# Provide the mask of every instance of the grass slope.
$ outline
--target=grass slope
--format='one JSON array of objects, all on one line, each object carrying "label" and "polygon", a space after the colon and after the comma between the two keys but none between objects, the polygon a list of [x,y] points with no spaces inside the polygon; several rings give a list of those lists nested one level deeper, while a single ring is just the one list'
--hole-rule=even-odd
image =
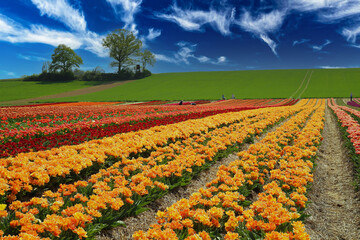
[{"label": "grass slope", "polygon": [[215,72],[168,73],[160,74],[155,74],[148,78],[139,80],[117,87],[99,92],[68,98],[55,99],[61,101],[104,101],[127,100],[133,101],[146,100],[185,100],[208,99],[220,99],[223,93],[229,99],[233,94],[238,98],[270,98],[275,97],[288,98],[298,88],[299,84],[303,79],[307,70],[270,70],[268,71],[237,71]]},{"label": "grass slope", "polygon": [[[204,72],[174,73],[155,74],[148,78],[139,80],[109,89],[93,93],[72,97],[53,99],[50,101],[111,101],[174,100],[220,99],[223,93],[229,99],[233,93],[236,98],[287,98],[291,96],[296,92],[294,96],[296,99],[302,92],[301,98],[324,97],[349,97],[352,91],[354,97],[360,96],[360,69],[315,69],[314,70],[280,70],[246,71]],[[77,81],[65,83],[42,84],[40,83],[18,81],[0,81],[0,101],[4,101],[28,98],[64,92],[98,84],[98,82],[83,82]],[[301,86],[305,76],[309,77],[311,71],[313,71],[308,87],[305,89],[308,77]],[[50,100],[42,100],[45,102]]]},{"label": "grass slope", "polygon": [[99,82],[91,82],[77,81],[58,83],[60,82],[52,83],[43,83],[23,81],[20,79],[0,80],[0,102],[31,98],[43,96],[65,92],[78,89],[95,85],[99,84]]}]

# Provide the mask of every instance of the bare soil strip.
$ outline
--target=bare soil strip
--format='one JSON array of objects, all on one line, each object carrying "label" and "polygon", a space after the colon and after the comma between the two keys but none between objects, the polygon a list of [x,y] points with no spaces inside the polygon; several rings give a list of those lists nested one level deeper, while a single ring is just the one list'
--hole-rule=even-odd
[{"label": "bare soil strip", "polygon": [[352,164],[349,159],[345,148],[342,143],[341,135],[337,126],[337,122],[335,118],[331,113],[329,108],[327,107],[325,115],[325,126],[323,132],[324,139],[319,149],[314,175],[314,182],[308,197],[311,202],[307,208],[306,213],[311,215],[306,221],[306,228],[312,240],[360,240],[360,208],[359,193],[356,192],[352,184],[353,180],[352,172]]},{"label": "bare soil strip", "polygon": [[70,97],[87,94],[96,92],[104,90],[122,85],[136,80],[126,80],[128,81],[110,82],[94,86],[83,88],[67,92],[56,94],[38,97],[34,98],[17,100],[4,102],[0,102],[3,105],[24,105],[34,101],[52,99],[57,98]]},{"label": "bare soil strip", "polygon": [[[219,168],[222,165],[228,165],[237,158],[237,154],[233,153],[227,157],[219,160],[207,170],[200,173],[197,177],[193,179],[192,183],[187,186],[178,189],[167,194],[162,198],[157,200],[146,207],[150,209],[149,210],[139,215],[134,217],[130,217],[124,220],[126,227],[120,227],[104,231],[98,236],[97,235],[97,240],[122,240],[133,239],[132,236],[134,232],[140,230],[147,231],[151,225],[157,223],[156,219],[156,215],[158,211],[164,211],[165,209],[183,198],[189,198],[191,194],[198,191],[201,188],[205,188],[205,184],[209,182],[215,178]],[[262,140],[267,134],[276,130],[280,126],[287,122],[291,117],[274,126],[269,129],[265,132],[259,135],[259,138],[254,140],[255,143]],[[247,143],[242,145],[240,151],[247,150],[251,144]]]}]

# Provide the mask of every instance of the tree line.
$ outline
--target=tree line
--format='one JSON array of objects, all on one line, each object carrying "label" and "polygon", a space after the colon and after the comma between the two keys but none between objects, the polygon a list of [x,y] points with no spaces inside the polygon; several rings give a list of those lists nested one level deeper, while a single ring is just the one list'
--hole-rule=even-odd
[{"label": "tree line", "polygon": [[92,71],[85,71],[79,70],[80,65],[83,64],[82,58],[74,52],[74,50],[63,44],[58,45],[51,57],[52,61],[45,62],[42,67],[42,73],[39,75],[34,75],[26,77],[25,80],[31,81],[70,80],[77,78],[84,80],[112,80],[135,79],[146,77],[151,75],[151,72],[145,67],[154,65],[156,61],[154,54],[150,51],[146,49],[142,49],[143,45],[142,41],[135,36],[132,32],[124,29],[117,29],[106,36],[102,42],[103,47],[109,50],[109,56],[115,60],[111,62],[110,66],[117,68],[117,73],[106,73],[101,67],[97,67]]}]

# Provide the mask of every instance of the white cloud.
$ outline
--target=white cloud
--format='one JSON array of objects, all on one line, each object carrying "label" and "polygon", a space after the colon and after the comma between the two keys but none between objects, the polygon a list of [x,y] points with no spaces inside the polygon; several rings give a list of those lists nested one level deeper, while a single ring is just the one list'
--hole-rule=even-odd
[{"label": "white cloud", "polygon": [[136,13],[140,11],[140,7],[142,2],[142,0],[106,0],[113,8],[115,12],[119,15],[121,19],[125,24],[124,28],[131,31],[136,35],[138,34],[137,26],[135,23],[134,17]]},{"label": "white cloud", "polygon": [[74,9],[66,0],[31,0],[34,5],[39,9],[42,15],[46,15],[50,17],[60,21],[73,30],[78,31],[86,31],[86,22],[83,13],[78,10]]},{"label": "white cloud", "polygon": [[190,59],[192,59],[196,60],[201,63],[219,64],[223,64],[228,61],[227,60],[225,56],[221,56],[216,60],[214,60],[206,56],[196,56],[195,52],[196,50],[197,44],[181,41],[176,44],[179,48],[179,50],[172,55],[174,56],[167,56],[160,54],[155,54],[156,59],[160,61],[163,61],[171,63],[179,64],[183,63],[188,64],[190,64]]},{"label": "white cloud", "polygon": [[332,43],[330,40],[326,40],[326,42],[324,44],[320,45],[313,45],[312,47],[314,51],[320,51],[326,46]]},{"label": "white cloud", "polygon": [[198,57],[198,60],[202,63],[209,62],[210,60],[211,59],[205,56],[200,56],[202,57]]},{"label": "white cloud", "polygon": [[278,56],[276,49],[277,48],[277,44],[270,38],[265,34],[261,34],[260,37],[270,48],[275,55]]},{"label": "white cloud", "polygon": [[86,34],[82,36],[83,38],[84,49],[85,49],[101,57],[105,57],[109,56],[109,51],[102,46],[102,41],[105,36],[98,35],[97,33],[91,32],[87,32]]},{"label": "white cloud", "polygon": [[235,22],[240,26],[240,27],[246,31],[253,33],[258,34],[272,33],[278,31],[282,24],[286,15],[284,11],[274,10],[273,12],[260,14],[258,15],[260,16],[253,18],[250,13],[251,12],[245,11],[240,20]]},{"label": "white cloud", "polygon": [[0,40],[9,42],[14,43],[41,43],[50,45],[56,47],[60,44],[64,44],[76,50],[76,49],[83,48],[101,57],[108,57],[107,50],[102,47],[102,38],[104,37],[92,32],[75,32],[77,33],[66,32],[50,29],[42,25],[31,25],[27,28],[4,16],[0,14]]},{"label": "white cloud", "polygon": [[49,29],[41,25],[31,25],[28,29],[21,26],[14,28],[15,31],[7,31],[0,28],[0,40],[7,41],[13,43],[42,43],[54,46],[58,46],[60,44],[64,44],[70,47],[75,49],[79,48],[82,44],[81,40],[74,34],[67,32],[63,32],[55,30]]},{"label": "white cloud", "polygon": [[181,9],[175,5],[171,8],[172,13],[167,14],[163,13],[157,14],[157,17],[173,22],[177,24],[184,29],[188,31],[199,31],[203,30],[203,25],[210,24],[213,28],[219,32],[224,35],[230,35],[230,25],[234,19],[235,9],[233,8],[227,8],[222,11],[218,11],[214,9],[210,9],[209,11],[197,10],[185,10]]},{"label": "white cloud", "polygon": [[2,70],[0,70],[0,74],[3,75],[9,76],[13,77],[17,75],[13,72]]},{"label": "white cloud", "polygon": [[340,69],[345,68],[347,67],[335,66],[320,66],[320,68],[325,69]]},{"label": "white cloud", "polygon": [[49,59],[43,57],[35,56],[28,55],[18,54],[17,56],[22,59],[30,61],[49,61]]},{"label": "white cloud", "polygon": [[308,39],[303,39],[299,40],[295,40],[293,43],[293,46],[300,45],[302,44],[311,41]]},{"label": "white cloud", "polygon": [[177,63],[176,59],[171,57],[168,57],[162,54],[154,54],[156,59],[159,61],[163,61],[173,63]]},{"label": "white cloud", "polygon": [[341,33],[346,39],[347,41],[352,43],[355,44],[357,39],[357,37],[360,33],[360,25],[350,28],[344,28]]},{"label": "white cloud", "polygon": [[292,0],[289,4],[289,8],[300,12],[309,11],[315,12],[313,13],[317,15],[319,22],[329,24],[340,23],[339,26],[341,28],[339,32],[345,37],[348,42],[355,43],[358,35],[360,34],[360,17],[360,0]]},{"label": "white cloud", "polygon": [[250,12],[245,11],[239,20],[234,22],[241,27],[245,31],[252,33],[257,37],[265,42],[271,49],[274,54],[277,55],[276,49],[277,45],[268,35],[270,33],[274,33],[278,31],[282,25],[286,15],[285,11],[274,10],[274,11],[268,13],[264,13],[260,14],[256,17],[251,16]]},{"label": "white cloud", "polygon": [[227,60],[225,56],[222,56],[218,58],[217,62],[220,63],[225,63]]},{"label": "white cloud", "polygon": [[146,39],[151,41],[152,40],[153,40],[161,35],[161,30],[156,29],[155,31],[152,27],[151,29],[150,27],[148,35],[147,34]]}]

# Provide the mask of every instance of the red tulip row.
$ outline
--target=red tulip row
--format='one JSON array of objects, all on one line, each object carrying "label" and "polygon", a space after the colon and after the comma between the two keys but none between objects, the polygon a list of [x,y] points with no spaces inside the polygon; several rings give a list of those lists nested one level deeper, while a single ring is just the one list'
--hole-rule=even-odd
[{"label": "red tulip row", "polygon": [[191,119],[195,119],[227,112],[233,112],[247,110],[262,107],[235,107],[220,109],[217,107],[212,110],[198,109],[193,109],[184,113],[182,112],[173,112],[169,113],[144,115],[140,117],[117,118],[101,120],[94,123],[94,125],[85,123],[83,124],[78,123],[73,125],[68,125],[69,129],[58,130],[55,128],[48,128],[46,133],[39,134],[30,130],[20,138],[16,136],[12,138],[4,138],[9,141],[2,140],[3,144],[0,147],[0,157],[6,157],[13,156],[19,153],[23,153],[31,151],[36,151],[49,149],[66,145],[72,145],[93,139],[97,139],[112,136],[116,134],[146,129],[150,127],[171,124]]}]

